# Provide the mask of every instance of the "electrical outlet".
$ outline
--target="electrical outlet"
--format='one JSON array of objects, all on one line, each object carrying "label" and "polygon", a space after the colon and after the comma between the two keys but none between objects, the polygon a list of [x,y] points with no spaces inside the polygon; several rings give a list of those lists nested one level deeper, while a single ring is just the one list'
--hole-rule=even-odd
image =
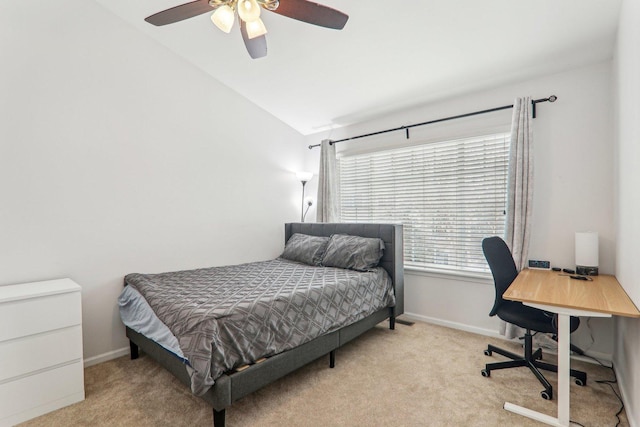
[{"label": "electrical outlet", "polygon": [[548,261],[533,260],[529,260],[528,262],[529,268],[548,269],[550,268],[550,262]]}]

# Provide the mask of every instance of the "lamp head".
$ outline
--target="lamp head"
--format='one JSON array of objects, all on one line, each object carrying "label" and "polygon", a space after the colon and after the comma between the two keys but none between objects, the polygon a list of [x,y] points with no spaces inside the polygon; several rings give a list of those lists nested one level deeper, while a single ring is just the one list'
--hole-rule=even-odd
[{"label": "lamp head", "polygon": [[296,177],[304,184],[310,180],[311,180],[313,176],[313,172],[299,171],[297,172],[296,173]]},{"label": "lamp head", "polygon": [[260,17],[260,7],[256,0],[239,0],[237,4],[237,8],[238,14],[241,19],[246,22],[254,21]]},{"label": "lamp head", "polygon": [[249,40],[266,34],[267,32],[266,28],[263,22],[259,17],[254,20],[246,22],[246,29]]},{"label": "lamp head", "polygon": [[225,5],[218,6],[214,12],[211,17],[212,22],[221,30],[226,33],[230,32],[234,22],[234,11],[229,5],[223,4]]}]

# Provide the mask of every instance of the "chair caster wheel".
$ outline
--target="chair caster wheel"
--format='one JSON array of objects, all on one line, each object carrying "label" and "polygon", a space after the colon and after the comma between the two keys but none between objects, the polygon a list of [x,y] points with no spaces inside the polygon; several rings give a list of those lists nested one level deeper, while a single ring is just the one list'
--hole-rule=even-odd
[{"label": "chair caster wheel", "polygon": [[490,377],[490,371],[489,371],[485,369],[481,370],[481,373],[483,377]]},{"label": "chair caster wheel", "polygon": [[492,351],[488,350],[484,350],[484,355],[487,356],[492,356]]},{"label": "chair caster wheel", "polygon": [[584,386],[585,384],[586,383],[581,380],[582,379],[576,378],[575,380],[575,384],[579,386]]},{"label": "chair caster wheel", "polygon": [[541,392],[541,397],[546,400],[551,400],[552,397],[546,390]]}]

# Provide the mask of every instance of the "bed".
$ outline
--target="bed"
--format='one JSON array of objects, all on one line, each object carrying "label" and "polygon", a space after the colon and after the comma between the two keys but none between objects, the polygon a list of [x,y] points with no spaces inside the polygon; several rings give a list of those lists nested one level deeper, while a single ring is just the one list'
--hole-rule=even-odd
[{"label": "bed", "polygon": [[[347,277],[338,286],[354,286],[358,294],[373,286],[368,282],[375,276],[387,281],[389,297],[380,296],[382,302],[368,303],[369,299],[379,298],[364,296],[358,300],[357,309],[350,308],[340,315],[329,307],[332,303],[319,299],[314,302],[314,306],[323,306],[326,313],[310,315],[318,320],[311,322],[302,318],[278,318],[274,333],[260,328],[263,323],[276,323],[276,319],[260,320],[256,324],[238,322],[238,313],[231,314],[223,303],[209,309],[225,320],[234,317],[236,322],[221,323],[207,338],[218,345],[207,345],[212,353],[210,360],[202,354],[202,344],[196,350],[188,349],[195,335],[200,336],[207,333],[189,334],[200,312],[187,316],[190,323],[184,323],[183,306],[195,305],[187,303],[168,309],[154,307],[155,314],[169,325],[176,334],[165,331],[153,334],[126,321],[126,334],[130,341],[132,359],[138,358],[139,349],[160,363],[213,408],[213,423],[215,427],[223,427],[225,423],[225,410],[236,401],[318,358],[329,355],[329,367],[335,365],[336,349],[388,318],[390,330],[395,328],[395,318],[404,312],[402,225],[388,224],[305,223],[286,223],[285,228],[285,255],[293,246],[292,242],[303,235],[308,240],[319,238],[330,241],[348,236],[357,236],[367,242],[379,239],[384,250],[378,264],[379,268],[356,268],[357,272],[344,268],[304,266],[295,260],[281,259],[243,265],[152,275],[131,274],[125,277],[125,287],[146,293],[143,302],[155,303],[154,286],[162,282],[172,290],[171,299],[176,300],[186,292],[180,288],[173,290],[173,284],[192,281],[197,284],[201,277],[213,275],[220,276],[233,285],[243,280],[237,273],[238,268],[251,272],[254,282],[258,271],[265,275],[259,281],[270,282],[272,277],[287,275],[289,271],[296,271],[296,286],[315,294],[323,293],[334,294],[333,288],[315,285],[327,281],[325,276]],[[244,293],[254,302],[274,298],[248,285]],[[239,302],[231,305],[247,312],[246,319],[256,317],[256,313],[274,309],[257,309],[249,313],[246,304]],[[218,338],[233,329],[243,329],[243,335],[235,338]],[[219,293],[237,292],[238,286],[220,287]],[[196,285],[190,298],[199,301],[203,299]],[[162,339],[167,337],[179,341],[178,348]],[[285,304],[280,298],[284,291],[276,291],[276,304]],[[326,245],[325,260],[331,266],[331,260],[326,256],[331,250]],[[259,351],[253,347],[258,340],[262,343]],[[306,327],[290,328],[297,322]],[[204,363],[210,363],[210,369],[202,369]],[[230,343],[222,344],[222,339],[230,339]],[[354,280],[365,280],[364,284],[358,284]],[[247,345],[239,350],[243,341]],[[315,257],[312,264],[319,264]],[[186,355],[179,351],[184,347]]]}]

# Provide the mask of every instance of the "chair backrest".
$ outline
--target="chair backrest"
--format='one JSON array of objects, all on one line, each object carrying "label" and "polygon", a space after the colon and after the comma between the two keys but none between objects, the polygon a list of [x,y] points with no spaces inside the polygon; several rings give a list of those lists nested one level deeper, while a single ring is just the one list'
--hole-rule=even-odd
[{"label": "chair backrest", "polygon": [[517,276],[518,272],[511,253],[506,243],[499,237],[496,236],[483,239],[482,244],[483,252],[493,275],[495,288],[495,300],[494,305],[489,315],[494,316],[503,301],[502,295]]}]

